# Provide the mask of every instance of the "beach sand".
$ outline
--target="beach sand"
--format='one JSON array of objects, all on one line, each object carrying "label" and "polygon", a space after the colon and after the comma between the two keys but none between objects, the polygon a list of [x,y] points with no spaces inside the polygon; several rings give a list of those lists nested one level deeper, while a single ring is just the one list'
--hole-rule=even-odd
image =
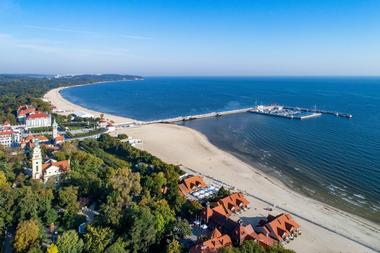
[{"label": "beach sand", "polygon": [[[263,208],[277,206],[271,213],[276,214],[286,211],[292,213],[297,222],[301,225],[303,234],[285,246],[295,250],[299,253],[304,252],[380,252],[380,226],[376,224],[304,196],[289,189],[276,179],[269,177],[262,172],[243,162],[230,154],[219,149],[210,143],[204,135],[192,129],[181,126],[166,124],[153,124],[133,128],[119,129],[113,134],[125,133],[135,138],[143,139],[143,144],[137,147],[150,152],[168,163],[182,165],[206,177],[207,181],[221,181],[245,193],[253,208],[241,214],[242,219],[248,222],[256,220],[258,216],[266,216],[269,212]],[[72,104],[62,98],[57,89],[46,94],[45,98],[59,109],[66,110],[77,110],[89,112],[95,114],[94,112]],[[123,122],[132,120],[118,116],[114,122]],[[110,119],[115,116],[105,115]]]}]

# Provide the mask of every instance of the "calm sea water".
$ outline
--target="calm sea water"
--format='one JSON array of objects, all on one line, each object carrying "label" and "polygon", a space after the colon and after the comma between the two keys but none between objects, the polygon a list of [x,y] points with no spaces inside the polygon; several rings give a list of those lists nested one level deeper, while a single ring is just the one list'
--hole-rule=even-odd
[{"label": "calm sea water", "polygon": [[262,103],[267,104],[276,103],[285,105],[334,110],[353,114],[353,119],[347,119],[328,116],[300,121],[275,118],[247,113],[225,117],[191,121],[184,124],[205,134],[213,144],[260,168],[267,173],[276,176],[289,186],[307,195],[348,211],[380,223],[380,78],[221,78],[215,77],[203,78],[157,78],[152,77],[141,81],[100,84],[70,88],[62,91],[63,96],[73,102],[92,109],[142,120],[150,120],[240,108]]}]

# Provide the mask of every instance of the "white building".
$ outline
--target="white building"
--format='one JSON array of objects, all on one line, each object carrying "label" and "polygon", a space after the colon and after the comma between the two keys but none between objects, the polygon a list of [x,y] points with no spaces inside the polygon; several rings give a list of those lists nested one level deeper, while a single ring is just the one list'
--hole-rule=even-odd
[{"label": "white building", "polygon": [[67,160],[56,162],[58,161],[52,159],[50,160],[49,160],[43,164],[43,178],[44,182],[46,182],[52,177],[58,177],[63,173],[69,170],[70,166],[70,162],[71,161]]},{"label": "white building", "polygon": [[7,123],[0,128],[0,145],[2,145],[8,147],[17,147],[20,143],[21,138],[21,134],[20,130],[16,130],[12,129],[10,125]]},{"label": "white building", "polygon": [[34,149],[33,148],[32,165],[32,178],[35,179],[41,179],[45,181],[43,182],[47,182],[51,177],[56,177],[69,170],[70,166],[70,161],[68,160],[61,161],[57,162],[56,160],[51,159],[44,163],[42,163],[42,159],[41,150],[38,141],[36,141],[36,145]]},{"label": "white building", "polygon": [[38,111],[28,114],[25,121],[27,129],[28,128],[47,127],[51,126],[51,115],[47,113]]}]

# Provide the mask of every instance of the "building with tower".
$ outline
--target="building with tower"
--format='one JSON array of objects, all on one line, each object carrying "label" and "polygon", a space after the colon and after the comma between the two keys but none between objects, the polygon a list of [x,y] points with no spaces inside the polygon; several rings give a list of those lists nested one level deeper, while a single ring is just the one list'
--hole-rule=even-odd
[{"label": "building with tower", "polygon": [[60,135],[58,132],[58,125],[55,119],[54,120],[52,126],[52,140],[55,145],[56,145],[60,144],[64,142],[64,136]]},{"label": "building with tower", "polygon": [[51,177],[58,177],[63,173],[67,172],[70,168],[70,160],[57,161],[52,159],[50,159],[44,163],[43,162],[41,150],[38,140],[35,140],[35,146],[33,150],[32,157],[32,178],[34,179],[38,179],[42,180],[46,183]]},{"label": "building with tower", "polygon": [[40,146],[38,140],[35,141],[35,146],[33,150],[32,157],[32,178],[35,179],[42,179],[42,155]]}]

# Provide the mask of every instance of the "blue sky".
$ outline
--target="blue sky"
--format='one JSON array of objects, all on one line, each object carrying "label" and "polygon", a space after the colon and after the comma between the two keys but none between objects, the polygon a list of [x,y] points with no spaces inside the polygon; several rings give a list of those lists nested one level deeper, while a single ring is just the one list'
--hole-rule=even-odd
[{"label": "blue sky", "polygon": [[0,0],[0,73],[59,73],[63,74],[96,73],[127,73],[145,75],[380,75],[380,0],[351,0],[314,1],[310,0],[182,0],[178,1],[112,0],[105,1],[11,0]]}]

